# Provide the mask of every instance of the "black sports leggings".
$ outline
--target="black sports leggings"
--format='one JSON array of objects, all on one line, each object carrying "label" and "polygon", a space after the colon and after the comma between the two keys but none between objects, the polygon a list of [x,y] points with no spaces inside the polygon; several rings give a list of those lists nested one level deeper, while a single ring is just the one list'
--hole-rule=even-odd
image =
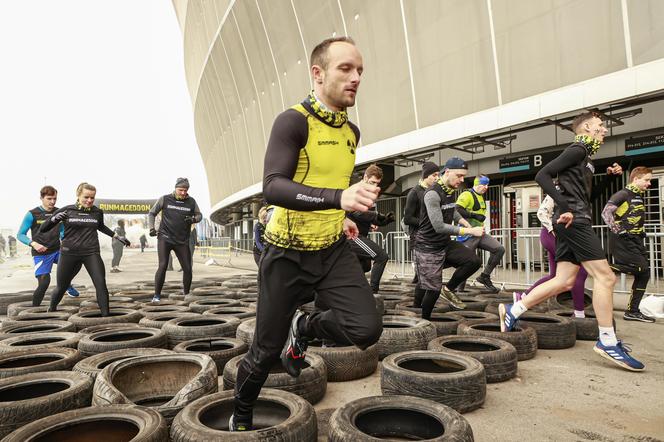
[{"label": "black sports leggings", "polygon": [[33,297],[32,306],[40,306],[46,292],[50,284],[51,279],[50,274],[42,274],[36,277],[38,282],[38,286],[33,293]]},{"label": "black sports leggings", "polygon": [[166,241],[160,237],[158,240],[158,254],[159,266],[155,276],[155,294],[161,294],[169,261],[170,252],[174,251],[182,269],[183,273],[183,293],[188,294],[190,290],[192,278],[192,258],[190,249],[188,244],[173,244]]},{"label": "black sports leggings", "polygon": [[101,311],[102,316],[109,316],[109,305],[108,292],[105,277],[105,267],[100,254],[95,254],[83,256],[74,256],[60,254],[57,270],[57,286],[51,295],[50,310],[55,311],[65,292],[70,286],[73,279],[84,265],[95,287],[97,302]]}]

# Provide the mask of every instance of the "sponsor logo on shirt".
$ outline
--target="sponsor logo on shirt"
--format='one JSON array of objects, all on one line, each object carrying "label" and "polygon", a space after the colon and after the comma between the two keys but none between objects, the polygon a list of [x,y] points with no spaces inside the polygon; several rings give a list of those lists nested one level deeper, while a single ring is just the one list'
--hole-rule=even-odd
[{"label": "sponsor logo on shirt", "polygon": [[337,145],[340,143],[336,140],[322,140],[318,141],[318,143],[319,146],[324,145]]},{"label": "sponsor logo on shirt", "polygon": [[441,210],[446,210],[451,209],[456,207],[456,203],[452,202],[454,203],[451,203],[444,205],[441,206]]},{"label": "sponsor logo on shirt", "polygon": [[190,212],[190,209],[186,207],[182,207],[176,206],[169,204],[166,207],[170,209],[174,209],[176,210]]},{"label": "sponsor logo on shirt", "polygon": [[69,218],[68,220],[69,222],[86,223],[92,223],[96,224],[98,223],[97,219],[85,218]]},{"label": "sponsor logo on shirt", "polygon": [[322,203],[324,202],[324,198],[320,197],[313,197],[301,194],[297,194],[296,197],[297,200],[300,200],[308,202],[317,203]]}]

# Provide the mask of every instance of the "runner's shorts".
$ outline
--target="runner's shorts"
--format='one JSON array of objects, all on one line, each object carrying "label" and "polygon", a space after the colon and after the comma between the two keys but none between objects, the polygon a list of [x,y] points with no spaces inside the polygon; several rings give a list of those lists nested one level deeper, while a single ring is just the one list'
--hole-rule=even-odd
[{"label": "runner's shorts", "polygon": [[33,256],[34,264],[34,268],[35,276],[39,276],[45,274],[50,274],[54,263],[58,264],[57,263],[61,252],[57,251],[50,254]]},{"label": "runner's shorts", "polygon": [[606,254],[599,239],[593,230],[589,220],[582,219],[572,223],[567,229],[563,224],[554,223],[554,230],[556,237],[556,262],[571,262],[578,265],[582,262],[596,260],[606,259]]},{"label": "runner's shorts", "polygon": [[437,252],[426,252],[415,249],[413,252],[415,257],[416,265],[416,270],[418,275],[420,287],[426,290],[440,291],[443,285],[442,278],[442,274],[445,264],[446,254],[445,250]]}]

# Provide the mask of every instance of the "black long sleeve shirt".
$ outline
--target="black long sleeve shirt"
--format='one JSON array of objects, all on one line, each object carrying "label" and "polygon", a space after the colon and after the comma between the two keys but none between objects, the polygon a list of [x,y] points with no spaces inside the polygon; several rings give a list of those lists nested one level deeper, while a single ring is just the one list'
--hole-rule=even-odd
[{"label": "black long sleeve shirt", "polygon": [[94,205],[88,210],[79,208],[75,205],[69,205],[59,209],[41,225],[40,232],[47,232],[60,223],[52,220],[59,213],[66,212],[66,218],[63,222],[64,226],[64,237],[62,241],[60,250],[63,255],[85,256],[99,253],[100,251],[97,230],[111,237],[114,237],[114,232],[104,224],[103,211]]}]

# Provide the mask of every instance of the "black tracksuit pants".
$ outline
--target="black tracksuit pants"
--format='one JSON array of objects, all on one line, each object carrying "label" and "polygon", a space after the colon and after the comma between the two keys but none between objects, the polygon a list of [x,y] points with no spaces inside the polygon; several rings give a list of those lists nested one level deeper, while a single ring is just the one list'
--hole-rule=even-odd
[{"label": "black tracksuit pants", "polygon": [[639,305],[645,292],[650,276],[649,259],[648,252],[645,247],[644,240],[641,236],[628,234],[618,235],[611,232],[609,237],[610,243],[610,248],[613,258],[614,263],[610,267],[615,271],[632,275],[634,279],[632,286],[632,290],[628,304],[628,311],[634,313],[639,311]]},{"label": "black tracksuit pants", "polygon": [[158,250],[158,259],[159,265],[155,277],[155,294],[161,294],[165,279],[166,272],[169,264],[170,252],[174,251],[182,269],[183,273],[183,294],[189,294],[192,280],[192,257],[189,245],[188,243],[182,244],[172,244],[159,236],[157,248]]},{"label": "black tracksuit pants", "polygon": [[105,277],[105,267],[102,258],[98,253],[92,255],[80,256],[66,255],[60,254],[57,270],[57,286],[51,294],[50,307],[50,311],[55,311],[65,292],[71,286],[71,282],[84,265],[92,280],[96,290],[96,297],[102,316],[109,316],[109,298]]},{"label": "black tracksuit pants", "polygon": [[341,345],[355,345],[363,350],[377,342],[382,332],[382,320],[378,314],[374,298],[356,257],[351,251],[346,239],[342,238],[327,249],[316,251],[300,251],[282,248],[267,244],[261,256],[258,279],[259,287],[255,334],[250,349],[239,365],[235,391],[235,417],[242,422],[250,422],[254,404],[273,364],[278,361],[287,338],[291,321],[298,306],[313,300],[315,290],[316,306],[326,311],[317,310],[306,318],[303,325],[304,338],[330,340]]},{"label": "black tracksuit pants", "polygon": [[361,263],[373,261],[373,265],[371,267],[370,285],[374,293],[378,293],[380,286],[380,282],[389,258],[386,252],[377,244],[365,236],[359,236],[356,238],[348,241],[351,249],[359,259]]}]

